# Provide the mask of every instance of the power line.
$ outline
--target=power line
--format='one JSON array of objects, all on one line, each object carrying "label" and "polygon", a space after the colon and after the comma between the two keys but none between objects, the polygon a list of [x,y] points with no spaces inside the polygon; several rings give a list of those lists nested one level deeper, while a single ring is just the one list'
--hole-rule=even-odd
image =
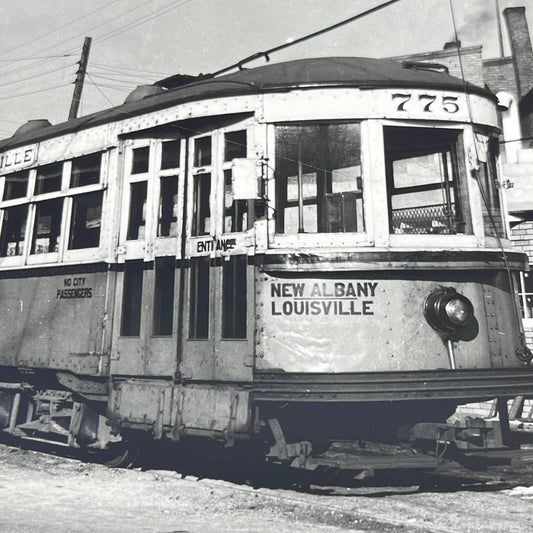
[{"label": "power line", "polygon": [[74,24],[79,21],[84,19],[104,9],[108,9],[112,5],[116,3],[121,0],[114,0],[109,3],[104,4],[103,6],[92,11],[74,20],[70,21],[59,27],[47,33],[37,37],[25,43],[16,46],[8,50],[1,53],[3,55],[19,49],[24,47],[37,41],[41,39],[49,36],[61,30]]},{"label": "power line", "polygon": [[43,59],[50,59],[59,58],[70,57],[74,55],[75,54],[62,54],[62,55],[40,56],[21,57],[17,58],[9,59],[0,59],[0,63],[5,62],[10,62],[31,61]]},{"label": "power line", "polygon": [[6,83],[0,84],[0,87],[3,87],[13,85],[38,78],[44,76],[57,72],[61,70],[65,70],[67,68],[75,66],[75,64],[68,64],[70,65],[60,67],[52,70],[41,73],[14,81]]},{"label": "power line", "polygon": [[135,73],[145,73],[153,75],[158,77],[168,75],[165,73],[156,72],[152,71],[148,71],[140,69],[136,69],[129,67],[119,66],[121,67],[91,62],[91,66],[106,70],[121,71]]},{"label": "power line", "polygon": [[30,92],[24,93],[18,93],[20,94],[4,97],[0,97],[0,100],[6,100],[35,94],[51,90],[69,86],[72,84],[68,83],[70,84],[64,84],[56,86],[50,87],[45,88]]},{"label": "power line", "polygon": [[237,69],[242,69],[244,64],[259,58],[263,57],[268,61],[271,54],[313,38],[317,37],[333,30],[341,27],[389,6],[400,1],[401,0],[390,0],[351,17],[310,34],[306,35],[287,43],[282,44],[268,50],[254,54],[228,67],[222,69],[210,75],[211,77],[215,77],[231,70]]},{"label": "power line", "polygon": [[[114,37],[120,34],[161,16],[173,10],[183,6],[191,2],[193,0],[174,0],[170,5],[160,9],[149,15],[142,17],[136,21],[132,22],[125,26],[121,29],[115,30],[109,33],[99,37],[94,40],[99,43]],[[180,5],[179,2],[183,2]]]}]

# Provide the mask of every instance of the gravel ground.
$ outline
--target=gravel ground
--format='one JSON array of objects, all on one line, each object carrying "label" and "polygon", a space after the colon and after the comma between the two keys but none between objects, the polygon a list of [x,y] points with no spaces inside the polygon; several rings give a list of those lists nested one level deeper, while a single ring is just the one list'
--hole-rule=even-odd
[{"label": "gravel ground", "polygon": [[452,492],[424,492],[415,487],[364,487],[352,489],[315,488],[305,492],[262,488],[257,489],[220,480],[201,479],[191,476],[185,478],[169,470],[132,470],[110,469],[101,465],[0,445],[0,532],[147,532],[154,533],[201,532],[278,532],[282,533],[360,531],[391,532],[461,532],[508,533],[533,531],[533,479],[523,472],[519,483],[475,485]]}]

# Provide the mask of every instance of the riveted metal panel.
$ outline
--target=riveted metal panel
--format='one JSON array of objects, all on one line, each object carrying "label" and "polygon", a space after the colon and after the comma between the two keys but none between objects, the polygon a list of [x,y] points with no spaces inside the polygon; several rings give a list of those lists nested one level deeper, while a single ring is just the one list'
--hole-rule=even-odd
[{"label": "riveted metal panel", "polygon": [[[285,93],[264,94],[264,113],[262,120],[269,122],[318,119],[343,120],[364,118],[377,119],[422,120],[434,120],[465,123],[474,122],[498,128],[496,106],[490,99],[477,95],[468,95],[469,104],[464,93],[452,91],[409,89],[331,89],[317,89],[295,90]],[[472,113],[470,118],[469,105]]]},{"label": "riveted metal panel", "polygon": [[82,266],[78,271],[56,269],[42,273],[31,271],[21,279],[11,279],[7,276],[0,280],[0,300],[2,304],[2,320],[0,324],[0,364],[28,367],[63,369],[83,374],[99,374],[103,346],[102,339],[105,314],[104,310],[107,272],[84,271]]},{"label": "riveted metal panel", "polygon": [[[374,273],[345,273],[341,275],[313,273],[306,275],[265,273],[259,276],[257,300],[258,341],[256,361],[256,370],[282,370],[288,372],[346,372],[450,369],[450,360],[446,345],[424,318],[423,309],[425,298],[433,291],[442,286],[453,287],[472,301],[475,312],[475,321],[454,345],[456,368],[489,368],[494,366],[487,340],[488,335],[482,284],[472,274],[464,272],[449,273],[441,272],[408,275],[399,272],[394,275]],[[514,356],[518,335],[512,321],[499,324],[498,335],[507,340],[504,349],[508,356],[505,366],[518,365]]]}]

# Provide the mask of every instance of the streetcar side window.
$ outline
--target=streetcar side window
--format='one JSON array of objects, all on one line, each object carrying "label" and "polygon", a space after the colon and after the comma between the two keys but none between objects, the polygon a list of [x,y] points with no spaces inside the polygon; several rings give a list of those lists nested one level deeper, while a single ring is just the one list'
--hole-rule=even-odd
[{"label": "streetcar side window", "polygon": [[147,181],[142,181],[140,182],[135,182],[130,184],[130,206],[128,227],[127,236],[128,240],[144,239],[145,235],[146,213],[147,189]]},{"label": "streetcar side window", "polygon": [[155,260],[155,275],[154,298],[153,331],[153,335],[171,335],[173,327],[174,291],[174,285],[176,265],[176,261],[175,257],[157,257]]},{"label": "streetcar side window", "polygon": [[102,153],[98,152],[77,158],[72,160],[70,179],[70,185],[72,197],[72,207],[68,245],[68,250],[76,250],[80,249],[98,247],[100,242],[103,196],[103,190],[90,192],[76,191],[77,187],[97,186],[101,180],[101,171]]},{"label": "streetcar side window", "polygon": [[209,277],[210,271],[209,258],[203,257],[191,258],[190,279],[189,325],[189,339],[207,339],[209,336]]},{"label": "streetcar side window", "polygon": [[223,165],[224,171],[224,233],[245,231],[248,227],[248,201],[241,199],[238,200],[233,198],[233,191],[231,161],[236,158],[245,158],[247,154],[247,134],[246,130],[238,130],[240,131],[226,132],[224,135],[224,161]]},{"label": "streetcar side window", "polygon": [[[495,137],[489,139],[485,138],[488,142],[481,145],[478,150],[478,157],[487,161],[480,161],[479,178],[478,182],[482,199],[482,209],[485,234],[489,236],[504,238],[506,233],[503,223],[499,191],[500,185],[498,180],[496,159],[498,152],[498,141]],[[476,133],[476,137],[482,138],[484,137]],[[483,150],[484,144],[487,149]]]},{"label": "streetcar side window", "polygon": [[0,236],[0,257],[17,256],[22,255],[23,251],[26,230],[28,210],[28,205],[19,205],[3,209],[3,219],[2,230]]},{"label": "streetcar side window", "polygon": [[361,136],[359,123],[310,124],[282,125],[276,127],[276,232],[281,234],[314,233],[365,232],[363,194],[363,184],[361,168]]},{"label": "streetcar side window", "polygon": [[27,191],[29,178],[29,171],[26,170],[6,175],[5,178],[5,183],[3,197],[3,201],[15,199],[23,198],[27,195]]},{"label": "streetcar side window", "polygon": [[143,269],[143,260],[132,260],[125,263],[121,320],[121,325],[120,332],[121,336],[139,336],[140,334],[142,303]]},{"label": "streetcar side window", "polygon": [[93,193],[78,195],[73,197],[72,213],[69,244],[68,249],[79,249],[99,246],[102,212],[103,191],[98,191]]},{"label": "streetcar side window", "polygon": [[393,234],[472,234],[472,228],[467,198],[464,161],[460,144],[460,133],[452,130],[442,130],[430,128],[386,127],[384,131],[390,227]]},{"label": "streetcar side window", "polygon": [[100,153],[96,153],[73,159],[70,181],[70,188],[99,184],[100,180],[100,174],[102,154]]},{"label": "streetcar side window", "polygon": [[59,251],[60,241],[60,235],[63,206],[63,198],[54,199],[40,202],[36,204],[36,212],[31,250],[30,254],[39,254],[55,252]]},{"label": "streetcar side window", "polygon": [[37,168],[37,172],[35,188],[35,194],[38,195],[61,190],[61,185],[63,165],[62,163],[54,163]]},{"label": "streetcar side window", "polygon": [[200,173],[193,176],[193,208],[194,210],[192,224],[192,235],[195,236],[207,235],[210,233],[211,225],[210,200],[211,186],[211,173]]},{"label": "streetcar side window", "polygon": [[241,339],[246,338],[247,323],[246,319],[247,311],[246,298],[247,292],[246,288],[247,284],[246,279],[247,256],[232,256],[223,263],[222,304],[222,338],[227,339]]},{"label": "streetcar side window", "polygon": [[178,233],[177,223],[178,181],[178,176],[164,176],[160,178],[160,194],[159,203],[158,222],[157,237],[163,237],[176,236]]}]

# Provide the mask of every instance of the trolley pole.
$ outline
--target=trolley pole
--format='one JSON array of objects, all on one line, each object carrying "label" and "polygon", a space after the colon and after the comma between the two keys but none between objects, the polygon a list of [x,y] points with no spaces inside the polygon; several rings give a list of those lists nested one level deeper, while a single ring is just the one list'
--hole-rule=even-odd
[{"label": "trolley pole", "polygon": [[75,119],[77,116],[83,88],[85,76],[87,68],[89,55],[92,39],[91,37],[85,37],[84,43],[75,82],[74,83],[74,90],[70,109],[68,119]]}]

